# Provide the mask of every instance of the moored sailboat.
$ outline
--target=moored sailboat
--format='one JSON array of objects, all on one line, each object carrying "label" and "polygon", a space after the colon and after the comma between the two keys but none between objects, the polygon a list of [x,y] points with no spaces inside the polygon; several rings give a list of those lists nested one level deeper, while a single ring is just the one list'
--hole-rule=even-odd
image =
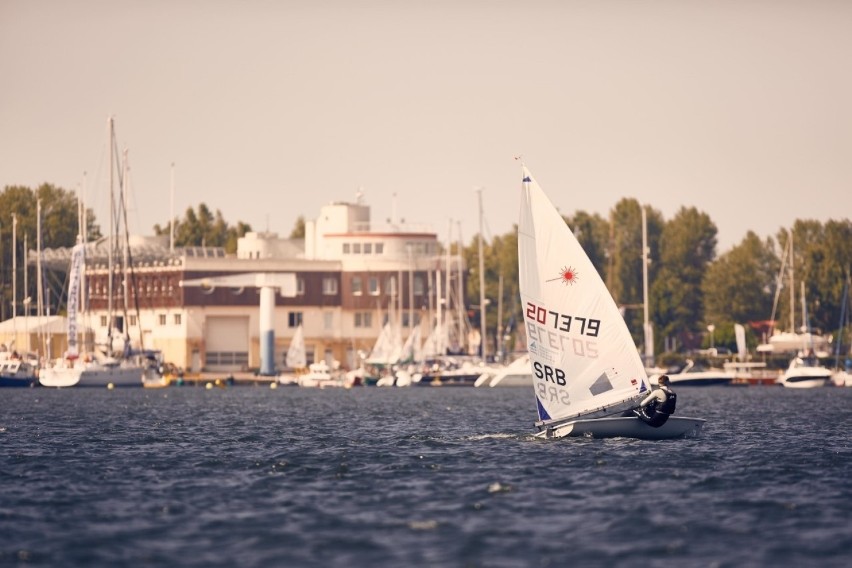
[{"label": "moored sailboat", "polygon": [[672,416],[662,426],[654,428],[634,416],[622,416],[623,412],[637,407],[650,388],[647,374],[629,331],[613,299],[597,271],[562,217],[524,166],[523,189],[518,234],[519,282],[539,420],[535,424],[540,438],[559,438],[567,436],[628,437],[647,439],[676,438],[696,434],[704,423],[703,419]]}]

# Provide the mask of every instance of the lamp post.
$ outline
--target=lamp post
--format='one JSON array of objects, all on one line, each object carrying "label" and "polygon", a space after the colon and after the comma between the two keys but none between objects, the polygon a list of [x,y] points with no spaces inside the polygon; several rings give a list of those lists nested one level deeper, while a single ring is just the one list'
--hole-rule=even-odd
[{"label": "lamp post", "polygon": [[711,324],[707,326],[707,329],[710,334],[710,350],[714,349],[714,337],[715,325]]}]

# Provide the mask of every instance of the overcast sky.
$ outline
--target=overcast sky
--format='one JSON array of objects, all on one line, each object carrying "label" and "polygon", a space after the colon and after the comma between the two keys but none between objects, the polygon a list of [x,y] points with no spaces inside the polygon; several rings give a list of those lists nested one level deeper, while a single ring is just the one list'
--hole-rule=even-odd
[{"label": "overcast sky", "polygon": [[323,203],[354,200],[360,187],[377,223],[394,213],[410,222],[429,224],[444,240],[451,222],[460,222],[466,243],[480,230],[476,187],[483,187],[485,237],[505,234],[517,220],[521,169],[514,157],[519,155],[564,215],[581,210],[606,216],[622,197],[636,198],[671,218],[681,206],[696,207],[717,223],[720,254],[741,241],[749,228],[765,238],[798,219],[847,219],[852,213],[852,2],[840,0],[628,1],[305,0],[247,1],[0,0],[0,186],[50,184],[85,193],[105,231],[108,196],[105,161],[108,117],[114,116],[119,145],[128,150],[134,201],[130,214],[132,232],[146,234],[170,218],[171,166],[174,162],[175,215],[203,202],[232,224],[241,221],[288,236],[298,216],[316,218]]}]

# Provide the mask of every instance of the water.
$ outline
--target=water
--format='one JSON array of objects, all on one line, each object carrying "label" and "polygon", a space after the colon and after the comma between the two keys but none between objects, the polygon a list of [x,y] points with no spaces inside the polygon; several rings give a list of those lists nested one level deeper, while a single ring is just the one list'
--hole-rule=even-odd
[{"label": "water", "polygon": [[852,389],[832,388],[801,390],[766,387],[679,388],[679,414],[708,418],[701,438],[661,441],[573,439],[546,441],[532,439],[533,403],[529,389],[442,388],[322,390],[290,388],[237,387],[211,390],[175,387],[161,390],[1,389],[0,403],[0,564],[15,566],[298,566],[302,567],[405,566],[845,566],[852,565]]}]

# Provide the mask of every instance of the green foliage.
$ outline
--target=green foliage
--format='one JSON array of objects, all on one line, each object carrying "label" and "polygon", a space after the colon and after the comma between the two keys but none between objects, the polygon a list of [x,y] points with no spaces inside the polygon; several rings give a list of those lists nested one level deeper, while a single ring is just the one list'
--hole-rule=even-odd
[{"label": "green foliage", "polygon": [[773,300],[775,275],[779,269],[779,260],[775,253],[772,239],[762,242],[754,232],[748,232],[743,241],[708,266],[701,285],[705,310],[704,320],[708,324],[712,323],[719,329],[723,324],[766,320],[770,317]]},{"label": "green foliage", "polygon": [[290,234],[289,239],[305,239],[305,217],[300,215],[295,222]]},{"label": "green foliage", "polygon": [[[0,243],[2,247],[2,307],[0,315],[4,319],[11,316],[13,265],[13,256],[17,263],[17,283],[18,307],[15,313],[22,314],[20,303],[25,296],[36,297],[35,267],[28,267],[28,290],[23,290],[25,246],[31,251],[36,250],[38,245],[38,203],[41,202],[41,246],[43,250],[72,246],[76,243],[78,232],[78,199],[75,193],[49,184],[42,184],[36,190],[23,186],[6,186],[0,195],[0,210],[5,213],[0,225]],[[91,210],[87,209],[86,216],[89,239],[97,239],[102,235]],[[58,297],[62,292],[61,281],[56,287],[54,298]],[[12,252],[13,239],[16,244],[16,252]],[[17,226],[13,228],[13,214]]]},{"label": "green foliage", "polygon": [[701,285],[707,268],[714,259],[717,229],[708,216],[694,208],[681,208],[672,220],[666,223],[660,240],[660,255],[661,267],[650,290],[652,318],[659,332],[654,335],[658,338],[703,330],[704,306]]},{"label": "green foliage", "polygon": [[[175,246],[182,247],[196,246],[223,247],[227,253],[236,253],[238,239],[251,230],[250,225],[240,221],[233,227],[228,225],[219,209],[213,214],[205,203],[198,205],[197,211],[191,208],[187,209],[183,220],[179,219],[175,220],[174,230]],[[166,222],[165,226],[155,225],[153,229],[156,235],[169,235],[170,225]]]}]

